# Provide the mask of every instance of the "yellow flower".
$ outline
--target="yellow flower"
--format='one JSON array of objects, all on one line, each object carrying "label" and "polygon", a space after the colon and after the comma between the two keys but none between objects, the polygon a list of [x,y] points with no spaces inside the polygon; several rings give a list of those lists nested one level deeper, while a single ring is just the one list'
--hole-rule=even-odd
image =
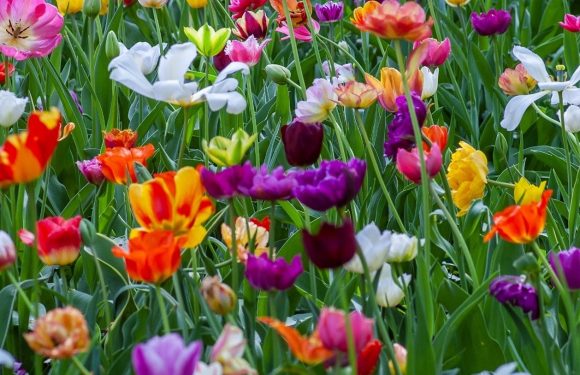
[{"label": "yellow flower", "polygon": [[[84,0],[56,0],[57,8],[61,14],[74,14],[82,11],[84,3]],[[100,16],[107,13],[109,8],[109,0],[101,0]]]},{"label": "yellow flower", "polygon": [[230,166],[238,164],[243,160],[244,156],[251,147],[256,139],[256,135],[251,136],[243,130],[239,129],[229,138],[218,136],[211,139],[209,143],[204,139],[202,145],[204,151],[212,162],[219,166]]},{"label": "yellow flower", "polygon": [[208,2],[208,0],[187,0],[188,5],[192,8],[196,9],[198,8],[202,8],[206,6]]},{"label": "yellow flower", "polygon": [[519,181],[515,184],[514,191],[514,199],[517,205],[523,205],[540,201],[544,190],[546,185],[546,181],[541,182],[539,186],[536,186],[530,183],[525,177],[521,177]]},{"label": "yellow flower", "polygon": [[[269,231],[265,228],[245,218],[238,217],[235,222],[235,240],[237,247],[238,258],[242,263],[246,262],[248,254],[253,247],[254,253],[257,257],[258,256],[264,253],[268,252]],[[232,229],[226,224],[222,222],[221,231],[222,238],[229,250],[232,246]]]},{"label": "yellow flower", "polygon": [[471,1],[469,0],[445,0],[448,5],[454,7],[464,6],[468,4]]},{"label": "yellow flower", "polygon": [[231,29],[227,28],[223,28],[216,30],[212,27],[206,24],[205,24],[197,30],[190,27],[184,27],[184,33],[192,43],[194,43],[197,48],[199,53],[206,57],[213,57],[222,51],[231,34]]},{"label": "yellow flower", "polygon": [[466,215],[471,205],[472,201],[483,197],[488,173],[487,159],[484,153],[475,149],[470,145],[465,142],[460,142],[460,148],[453,153],[451,162],[448,167],[447,176],[448,181],[451,188],[453,202],[460,210],[458,216]]}]

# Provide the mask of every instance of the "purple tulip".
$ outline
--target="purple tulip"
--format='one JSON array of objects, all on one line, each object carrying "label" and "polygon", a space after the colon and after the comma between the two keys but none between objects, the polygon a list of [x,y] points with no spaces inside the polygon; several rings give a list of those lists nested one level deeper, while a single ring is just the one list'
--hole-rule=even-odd
[{"label": "purple tulip", "polygon": [[506,275],[504,276],[500,276],[494,279],[489,286],[490,294],[503,304],[508,304],[520,307],[525,313],[531,313],[531,318],[534,320],[539,318],[539,309],[538,296],[535,288],[530,283],[525,283],[520,276]]},{"label": "purple tulip", "polygon": [[310,259],[316,266],[323,269],[340,267],[349,261],[354,257],[357,246],[353,224],[350,220],[346,219],[341,226],[335,226],[326,222],[322,224],[318,233],[314,235],[305,230],[302,231],[304,248]]},{"label": "purple tulip", "polygon": [[269,259],[268,254],[265,253],[258,257],[250,254],[247,259],[245,275],[252,287],[259,289],[268,291],[275,290],[283,291],[291,287],[303,271],[302,263],[299,255],[295,256],[290,264],[282,258],[274,260]]},{"label": "purple tulip", "polygon": [[[411,150],[415,145],[415,141],[411,117],[407,104],[406,97],[404,95],[397,97],[396,102],[399,111],[395,115],[393,120],[388,126],[388,139],[384,144],[384,151],[386,156],[396,161],[396,156],[399,149]],[[418,121],[421,127],[425,120],[427,111],[425,104],[420,98],[420,97],[412,94],[412,99]]]},{"label": "purple tulip", "polygon": [[346,163],[338,160],[328,161],[323,161],[318,169],[301,171],[295,174],[297,183],[294,192],[295,197],[304,205],[314,210],[321,211],[325,211],[333,207],[342,207],[346,205],[354,198],[361,188],[364,178],[366,170],[366,165],[365,161],[355,158]]},{"label": "purple tulip", "polygon": [[132,362],[136,375],[161,375],[165,374],[182,375],[190,375],[194,373],[201,356],[203,348],[200,341],[193,342],[189,346],[185,346],[182,338],[178,334],[172,333],[161,337],[154,337],[145,343],[138,344],[134,349],[132,353]]},{"label": "purple tulip", "polygon": [[342,1],[335,2],[333,1],[329,1],[323,4],[315,4],[315,10],[318,20],[322,23],[332,23],[340,21],[344,15],[344,5]]},{"label": "purple tulip", "polygon": [[286,158],[289,164],[293,166],[306,166],[315,163],[319,157],[322,149],[324,134],[324,128],[322,124],[318,123],[310,124],[306,124],[295,119],[289,124],[282,127],[281,132],[281,136],[284,146]]},{"label": "purple tulip", "polygon": [[580,248],[574,247],[568,250],[556,253],[550,252],[549,259],[551,266],[560,279],[565,279],[567,286],[571,289],[580,289],[580,274],[578,271],[580,268]]},{"label": "purple tulip", "polygon": [[296,184],[296,181],[293,174],[286,174],[282,167],[277,167],[270,174],[268,172],[267,166],[263,165],[260,169],[252,168],[253,174],[252,184],[238,187],[241,193],[255,199],[272,201],[289,199],[293,197],[292,191]]},{"label": "purple tulip", "polygon": [[505,33],[511,24],[512,18],[509,11],[492,9],[485,13],[478,14],[474,11],[471,15],[471,22],[473,27],[477,33],[483,36],[497,35]]},{"label": "purple tulip", "polygon": [[217,199],[228,199],[241,194],[240,188],[249,187],[251,186],[254,172],[249,161],[242,165],[235,165],[224,169],[220,172],[213,172],[205,167],[201,171],[201,180],[208,193],[213,197]]},{"label": "purple tulip", "polygon": [[100,161],[95,157],[95,158],[89,160],[77,161],[76,163],[78,168],[88,182],[92,184],[99,185],[104,181],[105,177],[102,171],[102,165]]}]

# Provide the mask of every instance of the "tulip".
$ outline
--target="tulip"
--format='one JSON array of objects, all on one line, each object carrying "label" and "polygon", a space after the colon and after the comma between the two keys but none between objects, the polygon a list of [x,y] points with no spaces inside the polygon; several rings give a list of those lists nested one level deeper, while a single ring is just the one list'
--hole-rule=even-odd
[{"label": "tulip", "polygon": [[380,7],[381,3],[377,1],[372,0],[364,2],[363,6],[359,6],[353,10],[352,18],[350,19],[352,24],[356,26],[356,27],[363,26],[365,18],[367,17],[379,7]]},{"label": "tulip", "polygon": [[329,117],[330,113],[337,105],[338,97],[331,83],[324,79],[315,79],[312,86],[306,90],[306,100],[298,102],[296,106],[296,119],[305,123],[319,123],[324,121]]},{"label": "tulip", "polygon": [[0,107],[2,110],[0,113],[0,126],[7,128],[11,126],[17,122],[23,114],[27,103],[29,98],[19,98],[11,92],[9,91],[0,90]]},{"label": "tulip", "polygon": [[263,165],[260,169],[252,168],[252,180],[251,184],[245,185],[240,184],[238,188],[241,193],[254,199],[273,201],[278,200],[287,200],[293,198],[293,190],[297,184],[293,174],[285,172],[282,167],[275,168],[272,172],[268,172],[267,166]]},{"label": "tulip", "polygon": [[184,28],[184,33],[192,43],[194,43],[197,48],[199,53],[207,57],[211,57],[216,55],[223,49],[231,34],[231,29],[223,28],[216,30],[212,27],[206,24],[205,24],[197,30],[193,28],[189,27]]},{"label": "tulip", "polygon": [[382,343],[376,339],[369,342],[358,355],[357,360],[357,375],[370,375],[374,374],[381,354],[382,348]]},{"label": "tulip", "polygon": [[136,375],[159,375],[163,373],[175,375],[193,375],[203,352],[202,341],[196,341],[187,346],[179,335],[175,333],[171,333],[161,337],[156,336],[143,343],[136,345],[132,352],[131,357],[134,370]]},{"label": "tulip", "polygon": [[86,321],[81,311],[73,307],[65,307],[51,310],[44,316],[39,318],[36,322],[33,331],[24,335],[25,340],[33,351],[40,355],[53,359],[68,359],[89,349],[91,342]]},{"label": "tulip", "polygon": [[[245,264],[252,248],[254,253],[257,257],[268,252],[269,231],[262,226],[259,226],[246,218],[238,217],[235,221],[235,237],[238,260]],[[221,230],[222,238],[228,249],[231,249],[233,244],[233,237],[232,228],[225,223],[222,223]]]},{"label": "tulip", "polygon": [[290,124],[284,125],[281,129],[281,136],[284,146],[284,150],[288,163],[293,166],[305,166],[313,164],[317,161],[321,153],[324,136],[324,126],[320,123],[307,124],[302,122],[295,118]]},{"label": "tulip", "polygon": [[76,260],[80,253],[81,241],[80,228],[81,216],[76,216],[68,220],[61,217],[51,217],[44,219],[38,221],[36,227],[38,254],[43,263],[50,265],[66,265],[70,264]]},{"label": "tulip", "polygon": [[439,66],[445,63],[451,52],[451,45],[450,41],[447,37],[441,42],[440,42],[433,38],[428,38],[414,43],[414,49],[416,49],[425,43],[427,46],[427,53],[422,63],[425,66]]},{"label": "tulip", "polygon": [[477,14],[475,11],[471,15],[471,22],[473,27],[477,33],[483,36],[498,35],[505,33],[510,26],[512,18],[509,12],[502,10],[491,9],[486,13]]},{"label": "tulip", "polygon": [[[391,240],[392,232],[386,230],[381,233],[381,232],[374,222],[373,223],[366,225],[361,231],[357,233],[356,238],[357,243],[363,255],[368,267],[369,272],[373,272],[379,269],[384,264],[388,250],[392,243]],[[353,257],[353,259],[344,266],[348,271],[362,274],[364,271],[361,260],[358,254]]]},{"label": "tulip", "polygon": [[[286,19],[284,7],[282,2],[286,2],[287,9],[290,16],[290,21],[295,28],[295,30],[308,24],[308,17],[307,13],[311,13],[312,7],[310,0],[305,0],[304,2],[295,0],[270,0],[270,4],[279,15],[277,21],[278,25],[287,25],[288,20]],[[316,21],[312,20],[313,24]]]},{"label": "tulip", "polygon": [[145,282],[159,284],[171,277],[177,270],[181,263],[181,248],[183,245],[183,239],[179,240],[175,239],[171,231],[153,231],[149,232],[137,229],[133,229],[130,233],[127,250],[116,245],[112,250],[113,255],[124,259],[128,275],[132,280]]},{"label": "tulip", "polygon": [[[310,29],[305,25],[294,26],[294,38],[298,41],[308,42],[312,42],[313,38]],[[275,30],[287,36],[281,38],[281,40],[285,40],[290,39],[290,34],[289,29],[286,22],[282,22],[280,26]],[[312,26],[315,32],[318,33],[320,29],[319,23],[312,19]]]},{"label": "tulip", "polygon": [[[397,153],[397,162],[396,160],[397,169],[409,180],[417,184],[421,183],[421,169],[418,150],[415,148],[410,151],[403,149],[399,149]],[[428,177],[432,178],[438,174],[442,165],[442,156],[440,148],[437,144],[433,144],[430,152],[424,151],[425,166]]]},{"label": "tulip", "polygon": [[219,166],[232,166],[241,163],[246,153],[251,147],[256,139],[257,135],[250,135],[240,128],[229,138],[217,136],[211,139],[209,143],[205,140],[203,140],[202,145],[203,150],[213,163]]},{"label": "tulip", "polygon": [[528,72],[523,64],[519,64],[513,69],[506,69],[499,79],[498,84],[502,91],[507,95],[513,96],[530,94],[528,93],[536,87],[537,82]]},{"label": "tulip", "polygon": [[423,87],[421,97],[423,100],[432,97],[436,93],[438,86],[439,68],[436,68],[433,72],[427,67],[422,67],[420,70],[423,76]]},{"label": "tulip", "polygon": [[231,0],[229,7],[228,6],[229,11],[233,13],[232,18],[237,19],[242,17],[246,11],[250,11],[255,10],[263,6],[268,0]]},{"label": "tulip", "polygon": [[[432,144],[435,143],[437,144],[442,152],[446,149],[447,143],[448,133],[448,129],[445,127],[437,125],[432,125],[428,127],[424,127],[421,129],[424,136],[428,138]],[[430,146],[425,142],[423,142],[423,147],[425,151],[430,151]]]},{"label": "tulip", "polygon": [[241,194],[239,187],[242,186],[251,186],[254,176],[254,170],[249,162],[247,162],[242,165],[236,165],[226,168],[219,172],[213,172],[205,167],[200,170],[202,183],[209,195],[217,199],[231,198]]},{"label": "tulip", "polygon": [[347,83],[339,85],[335,90],[338,97],[338,103],[345,107],[361,109],[362,108],[367,108],[376,101],[378,93],[374,87],[368,84],[354,81],[348,81]]},{"label": "tulip", "polygon": [[58,9],[61,14],[74,14],[79,12],[83,10],[84,0],[57,0],[56,3]]},{"label": "tulip", "polygon": [[127,148],[131,148],[135,146],[138,136],[137,132],[130,129],[121,130],[115,128],[108,132],[104,132],[104,139],[105,147],[108,148],[120,147]]},{"label": "tulip", "polygon": [[300,256],[296,255],[289,264],[282,258],[274,260],[268,258],[268,253],[264,253],[259,256],[249,254],[246,264],[245,276],[252,287],[263,290],[270,291],[274,290],[281,291],[285,290],[291,287],[302,273],[303,268]]},{"label": "tulip", "polygon": [[393,263],[407,262],[413,260],[417,256],[418,248],[418,240],[416,237],[405,234],[393,233],[390,240],[390,245],[386,254],[385,259],[386,262]]},{"label": "tulip", "polygon": [[195,9],[203,8],[207,5],[208,1],[209,0],[187,0],[188,5],[192,8]]},{"label": "tulip", "polygon": [[231,59],[230,58],[225,52],[225,46],[224,49],[219,53],[215,56],[212,59],[215,69],[219,72],[223,71],[228,65],[232,63]]},{"label": "tulip", "polygon": [[564,17],[564,21],[559,23],[560,26],[566,30],[572,32],[580,32],[580,16],[575,16],[571,14],[566,14]]},{"label": "tulip", "polygon": [[[99,0],[84,0],[83,9],[83,14],[89,18],[95,18],[99,14],[101,7],[101,1]],[[108,8],[108,4],[107,2],[107,6]]]},{"label": "tulip", "polygon": [[207,276],[202,282],[200,290],[201,293],[211,311],[219,315],[225,316],[233,311],[237,302],[237,297],[234,291],[226,284],[222,283],[218,276]]},{"label": "tulip", "polygon": [[405,274],[401,275],[397,281],[397,282],[393,279],[391,266],[387,262],[382,267],[376,292],[376,301],[378,305],[385,307],[394,307],[400,304],[404,297],[404,292],[401,286],[404,285],[408,285],[411,279],[411,275]]},{"label": "tulip", "polygon": [[278,85],[286,85],[291,77],[291,73],[286,67],[276,64],[268,64],[264,69],[268,78]]},{"label": "tulip", "polygon": [[516,203],[522,205],[540,201],[542,199],[542,195],[546,185],[546,181],[541,182],[539,186],[536,186],[530,183],[525,177],[521,177],[519,181],[515,184],[514,189],[514,199]]},{"label": "tulip", "polygon": [[568,288],[575,290],[580,289],[580,275],[577,271],[580,266],[580,248],[573,247],[566,251],[561,251],[556,253],[552,252],[549,255],[549,259],[551,267],[561,280],[565,282]]},{"label": "tulip", "polygon": [[206,235],[206,230],[203,225],[215,211],[214,205],[206,195],[199,172],[191,167],[185,167],[176,172],[166,172],[155,175],[155,178],[141,184],[134,183],[129,186],[129,201],[136,219],[143,228],[148,231],[167,230],[172,231],[175,238],[184,240],[183,247],[192,248],[200,244]]},{"label": "tulip", "polygon": [[263,39],[267,35],[269,20],[266,14],[263,10],[260,10],[255,12],[249,11],[244,12],[242,16],[236,20],[235,24],[236,28],[231,32],[242,40],[247,40],[250,36],[254,36],[257,39]]},{"label": "tulip", "polygon": [[1,271],[13,265],[17,258],[15,245],[9,235],[5,232],[0,230],[0,271]]},{"label": "tulip", "polygon": [[263,50],[270,40],[268,38],[259,44],[256,38],[251,34],[244,42],[236,41],[228,41],[224,50],[227,56],[234,62],[241,62],[251,67],[256,65],[259,61]]},{"label": "tulip", "polygon": [[0,63],[0,85],[4,85],[6,83],[6,79],[13,75],[15,69],[14,65],[11,64],[7,62],[2,62],[4,63]]},{"label": "tulip", "polygon": [[305,230],[302,230],[302,239],[305,250],[312,262],[318,267],[324,269],[340,267],[349,261],[354,257],[356,250],[356,240],[353,226],[350,220],[346,219],[341,226],[335,226],[326,222],[322,224],[317,234],[312,234]]},{"label": "tulip", "polygon": [[222,365],[223,371],[223,375],[235,375],[239,374],[254,375],[258,373],[242,358],[246,346],[246,342],[243,331],[239,328],[228,323],[226,324],[212,349],[210,356],[212,362],[218,362]]},{"label": "tulip", "polygon": [[132,182],[137,182],[137,178],[134,164],[139,163],[146,166],[146,161],[154,154],[155,150],[154,146],[151,143],[144,146],[133,148],[116,147],[108,149],[102,154],[97,156],[97,160],[102,163],[102,170],[103,174],[108,181],[118,184],[127,184],[127,176],[128,174]]},{"label": "tulip", "polygon": [[[388,139],[384,144],[384,151],[386,156],[395,160],[397,159],[397,154],[400,149],[411,150],[415,145],[415,141],[411,115],[407,103],[406,97],[402,95],[396,98],[396,102],[399,109],[395,115],[393,120],[388,126]],[[414,109],[419,124],[421,127],[426,118],[427,108],[424,102],[416,95],[411,96]]]},{"label": "tulip", "polygon": [[502,211],[493,215],[493,221],[494,225],[484,238],[484,242],[487,242],[497,234],[506,241],[516,244],[525,244],[530,243],[536,239],[543,230],[545,225],[547,212],[547,206],[553,190],[545,190],[540,201],[526,204],[509,206]]},{"label": "tulip", "polygon": [[88,160],[78,161],[77,160],[76,164],[81,173],[89,183],[99,185],[106,179],[102,171],[102,164],[96,157]]},{"label": "tulip", "polygon": [[141,6],[142,6],[146,8],[154,8],[158,9],[162,8],[167,4],[168,0],[138,0]]},{"label": "tulip", "polygon": [[361,313],[356,310],[347,315],[342,311],[331,308],[322,308],[317,327],[320,339],[324,346],[331,350],[336,350],[344,353],[348,353],[348,337],[346,319],[350,319],[350,326],[354,341],[355,352],[360,353],[367,344],[372,340],[374,323],[372,319],[368,319]]},{"label": "tulip", "polygon": [[318,19],[322,23],[332,23],[340,21],[344,15],[344,5],[342,1],[333,2],[335,1],[329,1],[323,4],[315,4],[314,8]]},{"label": "tulip", "polygon": [[[391,112],[397,112],[402,106],[406,106],[406,100],[401,99],[403,104],[399,105],[399,97],[404,96],[401,72],[396,69],[387,67],[380,70],[381,77],[380,81],[365,72],[365,78],[366,82],[375,88],[379,92],[378,100],[382,107]],[[417,69],[408,72],[408,83],[411,91],[419,96],[423,92],[423,80],[421,71]]]},{"label": "tulip", "polygon": [[271,222],[269,216],[266,216],[262,219],[254,218],[250,218],[250,222],[254,223],[255,224],[259,227],[262,227],[268,231],[270,231]]},{"label": "tulip", "polygon": [[565,127],[568,132],[575,133],[580,132],[580,107],[575,105],[570,105],[564,113],[564,119]]},{"label": "tulip", "polygon": [[[407,351],[405,347],[397,343],[393,343],[393,348],[395,356],[396,361],[401,374],[406,374],[407,370]],[[389,361],[389,370],[391,375],[395,375],[397,373],[394,365],[392,361]]]},{"label": "tulip", "polygon": [[454,7],[463,7],[469,4],[470,0],[445,0],[448,5]]},{"label": "tulip", "polygon": [[334,76],[332,75],[333,73],[331,70],[331,65],[328,61],[324,61],[322,65],[322,69],[325,75],[327,80],[331,82],[334,86],[356,80],[355,79],[353,63],[341,64],[343,65],[334,63],[332,66],[334,69]]},{"label": "tulip", "polygon": [[539,318],[540,314],[538,297],[536,289],[530,284],[525,282],[525,278],[523,277],[510,275],[497,276],[490,284],[489,288],[490,294],[496,298],[500,303],[512,305],[519,307],[526,313],[531,313],[531,318],[534,320]]}]

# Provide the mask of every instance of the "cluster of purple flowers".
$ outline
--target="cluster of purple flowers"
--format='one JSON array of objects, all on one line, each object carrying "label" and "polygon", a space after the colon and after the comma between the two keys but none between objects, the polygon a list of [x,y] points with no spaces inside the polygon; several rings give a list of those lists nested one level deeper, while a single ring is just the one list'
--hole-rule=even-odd
[{"label": "cluster of purple flowers", "polygon": [[[395,115],[393,120],[388,126],[388,139],[384,144],[384,151],[386,156],[395,160],[399,149],[411,150],[415,145],[415,141],[412,124],[411,115],[408,108],[406,97],[403,95],[396,98],[396,102],[399,109]],[[427,112],[426,106],[419,96],[412,94],[412,100],[416,115],[420,126],[424,123]]]}]

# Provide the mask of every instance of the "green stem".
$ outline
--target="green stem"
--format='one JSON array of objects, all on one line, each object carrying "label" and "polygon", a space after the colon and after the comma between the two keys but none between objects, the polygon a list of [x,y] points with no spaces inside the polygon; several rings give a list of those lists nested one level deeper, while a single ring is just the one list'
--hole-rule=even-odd
[{"label": "green stem", "polygon": [[561,126],[560,122],[557,121],[553,119],[547,115],[534,103],[532,103],[532,106],[538,115],[547,121],[559,127]]},{"label": "green stem", "polygon": [[270,223],[269,240],[270,244],[269,249],[269,257],[273,260],[275,256],[275,243],[276,239],[275,237],[276,231],[275,233],[276,219],[275,217],[276,213],[276,201],[272,201],[271,204]]},{"label": "green stem", "polygon": [[157,12],[158,11],[157,9],[153,9],[154,22],[155,24],[157,37],[159,45],[160,52],[160,56],[163,56],[163,42],[162,38],[160,25]]},{"label": "green stem", "polygon": [[503,182],[495,180],[487,179],[487,182],[491,185],[493,185],[506,188],[513,189],[515,188],[515,184]]},{"label": "green stem", "polygon": [[[568,141],[567,131],[565,125],[564,110],[564,106],[563,95],[562,91],[559,91],[558,94],[559,101],[560,119],[561,130],[562,140],[565,151],[567,171],[567,182],[568,192],[572,192],[572,167],[570,151],[570,147]],[[569,209],[574,209],[573,207]]]},{"label": "green stem", "polygon": [[291,47],[294,59],[294,65],[296,69],[301,89],[304,96],[306,92],[306,87],[302,71],[300,57],[298,51],[297,44],[294,32],[294,29],[288,6],[287,1],[282,1],[283,6],[284,10],[284,15],[286,19],[286,24],[289,32]]},{"label": "green stem", "polygon": [[236,296],[238,292],[238,256],[237,252],[236,229],[235,223],[236,219],[236,215],[233,197],[230,201],[230,223],[231,237],[232,245],[231,243],[232,271],[232,287]]},{"label": "green stem", "polygon": [[166,309],[164,298],[163,298],[160,286],[156,284],[155,287],[155,293],[159,308],[161,314],[163,329],[165,334],[167,334],[171,332],[169,321]]},{"label": "green stem", "polygon": [[252,125],[252,130],[254,135],[256,135],[255,140],[255,147],[254,145],[255,153],[255,165],[258,169],[261,163],[259,143],[259,136],[257,123],[254,105],[253,96],[252,83],[252,79],[251,75],[246,76],[247,90],[247,100],[250,113],[250,117]]},{"label": "green stem", "polygon": [[90,249],[94,259],[101,290],[103,303],[104,312],[107,330],[110,325],[112,320],[111,317],[111,313],[109,309],[108,295],[108,291],[101,265],[94,249],[94,248],[90,247]]},{"label": "green stem", "polygon": [[[352,324],[349,313],[350,309],[348,298],[346,294],[346,288],[341,286],[340,293],[341,299],[344,311],[345,327],[346,332],[347,336],[348,348],[348,356],[352,373],[357,375],[357,360],[355,344],[353,329]],[[339,269],[334,272],[338,273]]]},{"label": "green stem", "polygon": [[[204,139],[206,142],[210,142],[209,131],[209,106],[206,101],[204,104],[204,125],[202,143]],[[205,76],[204,81],[207,86],[209,83],[209,69],[211,61],[210,57],[206,57],[205,62]],[[203,160],[205,160],[205,166],[207,167],[209,162],[209,158],[207,157]]]},{"label": "green stem", "polygon": [[91,372],[86,369],[86,368],[76,356],[74,357],[72,357],[72,361],[75,366],[79,371],[82,375],[91,375]]},{"label": "green stem", "polygon": [[12,273],[12,272],[8,271],[6,273],[11,283],[13,284],[17,291],[23,303],[25,304],[29,311],[33,311],[34,308],[30,300],[24,291],[21,287],[19,282],[18,281]]},{"label": "green stem", "polygon": [[183,160],[185,152],[187,141],[187,132],[189,119],[188,118],[188,114],[187,107],[182,107],[183,117],[184,118],[183,125],[183,137],[181,140],[178,157],[178,168],[181,168],[183,165]]},{"label": "green stem", "polygon": [[[185,308],[185,302],[179,281],[178,274],[179,273],[175,272],[172,277],[173,284],[178,303],[179,303],[178,308],[183,316],[178,320],[181,326],[183,337],[188,337],[187,322],[184,320],[187,315]],[[196,257],[193,254],[192,257]]]}]

